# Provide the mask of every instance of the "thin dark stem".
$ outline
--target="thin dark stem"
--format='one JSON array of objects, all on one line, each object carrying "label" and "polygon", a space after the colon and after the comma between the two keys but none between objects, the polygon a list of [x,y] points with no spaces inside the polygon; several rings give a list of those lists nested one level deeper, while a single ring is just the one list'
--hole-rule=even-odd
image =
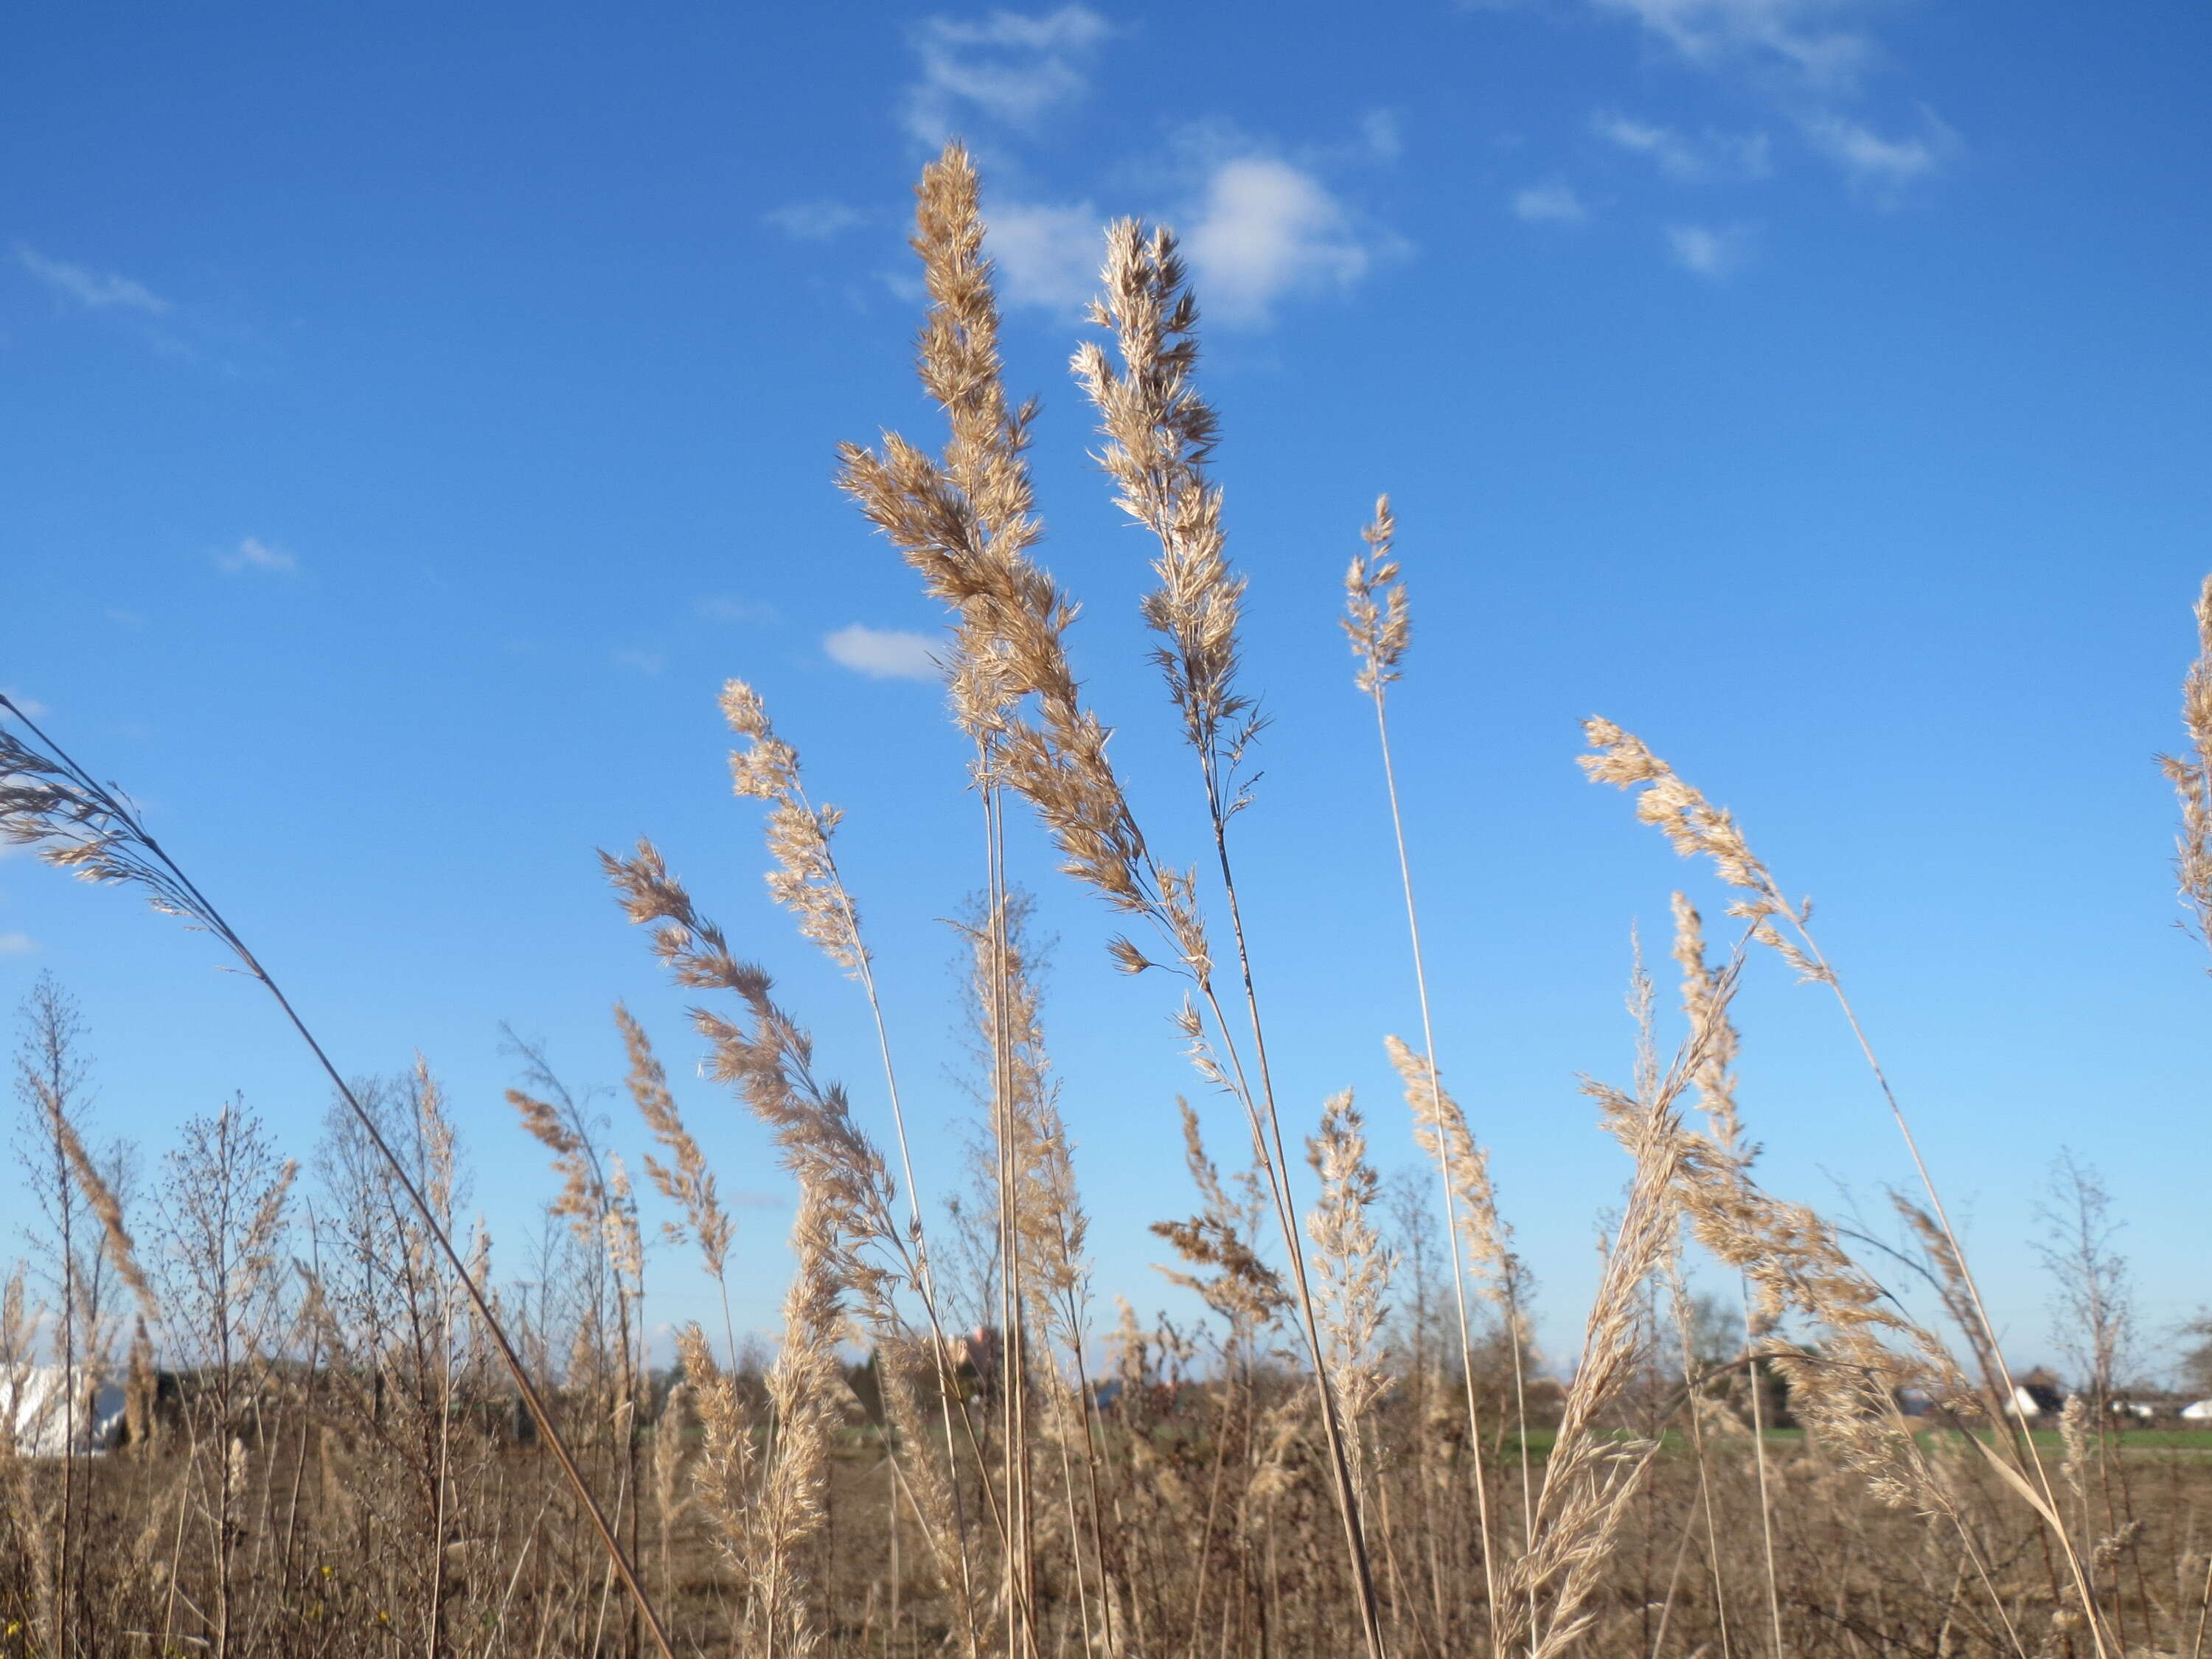
[{"label": "thin dark stem", "polygon": [[664,1659],[676,1659],[659,1617],[514,1348],[470,1269],[373,1116],[339,1073],[278,984],[213,905],[118,798],[100,784],[4,695],[0,695],[0,708],[22,722],[100,810],[115,818],[160,866],[155,885],[182,896],[185,908],[230,950],[247,973],[263,985],[308,1049],[393,1176],[463,1286],[478,1318],[484,1323],[539,1432],[574,1492]]}]

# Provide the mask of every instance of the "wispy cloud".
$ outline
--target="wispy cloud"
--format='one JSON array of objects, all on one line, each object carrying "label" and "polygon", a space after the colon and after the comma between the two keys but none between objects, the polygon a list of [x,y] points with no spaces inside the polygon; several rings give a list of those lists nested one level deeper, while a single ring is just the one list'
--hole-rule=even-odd
[{"label": "wispy cloud", "polygon": [[1394,161],[1402,155],[1404,146],[1401,124],[1395,111],[1379,107],[1366,113],[1360,121],[1361,137],[1370,159],[1384,162]]},{"label": "wispy cloud", "polygon": [[694,606],[695,613],[703,619],[717,623],[757,624],[772,623],[781,620],[781,612],[772,605],[728,595],[714,595],[700,599]]},{"label": "wispy cloud", "polygon": [[830,633],[822,641],[825,653],[838,665],[872,678],[936,680],[941,673],[932,654],[940,645],[927,635],[902,630],[878,629],[855,623]]},{"label": "wispy cloud", "polygon": [[771,210],[761,216],[763,222],[794,240],[825,242],[864,222],[866,216],[845,204],[827,198],[809,202],[792,204]]},{"label": "wispy cloud", "polygon": [[0,688],[4,694],[24,715],[33,720],[41,720],[50,712],[48,706],[40,700],[19,692],[11,688]]},{"label": "wispy cloud", "polygon": [[1826,90],[1848,88],[1876,56],[1875,43],[1865,31],[1839,23],[1838,18],[1869,9],[1864,0],[1590,0],[1597,9],[1628,15],[1686,58],[1709,69],[1742,65],[1767,73],[1778,73]]},{"label": "wispy cloud", "polygon": [[[1853,188],[1883,195],[1936,173],[1963,148],[1956,133],[1924,107],[1923,136],[1890,138],[1842,112],[1862,98],[1869,72],[1885,63],[1885,52],[1865,24],[1884,0],[1588,0],[1596,9],[1631,18],[1689,64],[1750,83],[1798,126],[1813,151],[1838,167]],[[1710,133],[1698,141],[1623,117],[1600,117],[1600,132],[1626,148],[1642,150],[1674,177],[1764,176],[1768,171],[1765,137],[1735,141]]]},{"label": "wispy cloud", "polygon": [[32,953],[39,948],[37,942],[28,934],[19,930],[0,932],[0,955],[20,955]]},{"label": "wispy cloud", "polygon": [[46,257],[19,241],[13,247],[18,264],[52,291],[87,310],[120,310],[158,317],[170,313],[172,304],[135,280],[115,274],[100,272],[85,266]]},{"label": "wispy cloud", "polygon": [[1764,178],[1771,173],[1770,143],[1765,132],[1735,135],[1710,131],[1694,137],[1670,128],[1616,112],[1601,112],[1593,116],[1592,127],[1596,135],[1620,149],[1648,158],[1665,174],[1680,181]]},{"label": "wispy cloud", "polygon": [[1749,228],[1739,225],[1720,228],[1686,225],[1669,227],[1665,234],[1670,258],[1681,268],[1704,278],[1717,280],[1728,276],[1743,266],[1751,257],[1753,239]]},{"label": "wispy cloud", "polygon": [[1097,292],[1103,254],[1103,216],[1087,201],[1074,206],[1006,204],[987,205],[985,215],[991,252],[1005,296],[1010,302],[1036,305],[1066,313],[1078,309]]},{"label": "wispy cloud", "polygon": [[1088,90],[1088,64],[1097,48],[1113,31],[1101,15],[1081,4],[1033,15],[1000,10],[976,21],[934,16],[915,26],[908,36],[921,62],[921,80],[908,89],[903,116],[908,131],[926,144],[940,145],[968,111],[1018,129],[1030,128],[1052,107],[1079,100]]},{"label": "wispy cloud", "polygon": [[245,538],[235,549],[215,554],[215,562],[219,569],[231,574],[252,571],[276,574],[291,574],[296,572],[297,562],[293,553],[252,537]]},{"label": "wispy cloud", "polygon": [[1553,182],[1522,189],[1512,198],[1512,210],[1516,216],[1529,222],[1582,223],[1589,218],[1588,211],[1574,191],[1564,183]]},{"label": "wispy cloud", "polygon": [[664,653],[651,649],[623,648],[611,653],[611,659],[615,665],[647,676],[659,676],[666,666],[667,659]]},{"label": "wispy cloud", "polygon": [[1930,112],[1923,110],[1924,136],[1888,138],[1863,124],[1832,112],[1818,112],[1803,118],[1802,124],[1808,140],[1815,150],[1836,164],[1855,187],[1887,198],[1940,171],[1960,147],[1955,132]]},{"label": "wispy cloud", "polygon": [[1345,206],[1318,177],[1287,161],[1261,156],[1243,156],[1219,163],[1206,181],[1202,202],[1183,240],[1202,296],[1215,316],[1231,323],[1264,325],[1279,301],[1291,295],[1341,291],[1356,283],[1391,245],[1357,234]]}]

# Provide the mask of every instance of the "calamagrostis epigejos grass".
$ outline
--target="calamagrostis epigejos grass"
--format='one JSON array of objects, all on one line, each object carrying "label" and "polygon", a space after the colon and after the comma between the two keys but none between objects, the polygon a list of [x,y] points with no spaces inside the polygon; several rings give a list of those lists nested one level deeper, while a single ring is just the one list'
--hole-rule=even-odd
[{"label": "calamagrostis epigejos grass", "polygon": [[[915,238],[931,298],[917,359],[923,386],[945,411],[951,431],[941,460],[889,434],[879,453],[844,445],[840,483],[957,617],[952,685],[956,714],[979,741],[981,777],[1025,797],[1060,848],[1064,868],[1123,911],[1151,921],[1194,983],[1212,1028],[1188,1005],[1180,1019],[1204,1074],[1231,1089],[1246,1109],[1265,1164],[1314,1375],[1367,1647],[1381,1659],[1379,1617],[1338,1415],[1320,1361],[1320,1342],[1239,926],[1238,957],[1255,1045],[1252,1078],[1221,1014],[1193,876],[1154,864],[1105,752],[1107,729],[1083,703],[1063,643],[1074,609],[1027,553],[1039,532],[1024,453],[1035,405],[1013,405],[1005,393],[997,343],[998,319],[973,166],[956,143],[922,175]],[[1158,507],[1163,591],[1148,611],[1171,639],[1161,659],[1202,767],[1224,888],[1237,919],[1225,842],[1227,821],[1244,802],[1233,774],[1253,727],[1249,704],[1233,690],[1237,581],[1219,557],[1218,501],[1200,472],[1212,416],[1188,387],[1188,329],[1196,321],[1170,237],[1146,238],[1132,224],[1114,232],[1106,305],[1124,356],[1115,386],[1127,389],[1130,453],[1169,457],[1164,494],[1139,488],[1129,499]],[[1133,972],[1151,965],[1139,947],[1120,940],[1115,954]]]},{"label": "calamagrostis epigejos grass", "polygon": [[1249,746],[1264,723],[1255,701],[1237,688],[1243,580],[1226,559],[1219,489],[1206,469],[1218,434],[1217,417],[1195,387],[1198,308],[1173,232],[1127,219],[1109,227],[1101,296],[1091,307],[1091,321],[1113,334],[1119,367],[1097,342],[1085,342],[1073,360],[1076,377],[1098,411],[1107,444],[1097,458],[1118,487],[1117,505],[1152,534],[1158,550],[1152,565],[1160,584],[1143,601],[1144,619],[1166,642],[1154,653],[1200,769],[1252,1048],[1249,1068],[1224,1017],[1208,974],[1199,979],[1232,1091],[1249,1111],[1275,1209],[1310,1360],[1366,1643],[1372,1659],[1382,1656],[1381,1622],[1342,1402],[1335,1398],[1289,1183],[1289,1166],[1228,836],[1231,821],[1251,802],[1250,781],[1239,775]]},{"label": "calamagrostis epigejos grass", "polygon": [[1645,1354],[1644,1287],[1665,1268],[1675,1247],[1680,1214],[1679,1176],[1688,1147],[1680,1121],[1680,1103],[1701,1059],[1698,1034],[1692,1032],[1662,1073],[1657,1063],[1652,1034],[1650,988],[1639,958],[1630,998],[1640,1036],[1633,1094],[1592,1080],[1583,1086],[1601,1107],[1605,1124],[1634,1161],[1629,1193],[1610,1239],[1574,1376],[1532,1513],[1525,1549],[1511,1564],[1499,1620],[1502,1653],[1526,1647],[1533,1659],[1547,1659],[1571,1648],[1596,1618],[1591,1602],[1630,1500],[1657,1448],[1654,1443],[1609,1439],[1600,1421],[1632,1378]]},{"label": "calamagrostis epigejos grass", "polygon": [[617,1536],[562,1439],[485,1292],[380,1129],[269,971],[180,867],[147,830],[127,797],[100,782],[56,744],[12,700],[0,695],[0,715],[19,721],[30,736],[27,741],[0,724],[0,840],[35,848],[40,859],[92,883],[136,886],[158,912],[175,915],[212,934],[272,997],[363,1130],[463,1286],[483,1328],[492,1339],[549,1450],[552,1451],[664,1658],[674,1659],[660,1620]]},{"label": "calamagrostis epigejos grass", "polygon": [[1492,1194],[1486,1155],[1476,1146],[1459,1108],[1443,1092],[1435,1058],[1436,1039],[1416,899],[1388,719],[1388,687],[1399,679],[1410,641],[1410,605],[1395,546],[1396,522],[1387,495],[1380,497],[1346,575],[1346,615],[1340,620],[1359,665],[1354,682],[1373,707],[1404,903],[1425,1059],[1417,1060],[1396,1037],[1387,1039],[1392,1061],[1405,1082],[1418,1141],[1437,1164],[1447,1237],[1455,1240],[1451,1258],[1455,1321],[1461,1346],[1462,1390],[1474,1484],[1492,1647],[1496,1646],[1497,1583],[1487,1489],[1481,1477],[1482,1434],[1476,1398],[1466,1266],[1492,1272],[1492,1292],[1506,1315],[1512,1339],[1524,1516],[1533,1504],[1527,1442],[1522,1319],[1515,1304],[1515,1273]]},{"label": "calamagrostis epigejos grass", "polygon": [[[1929,1211],[1959,1272],[1964,1303],[1971,1310],[1970,1334],[1978,1344],[1985,1342],[2001,1376],[2006,1371],[2000,1341],[1905,1115],[1841,982],[1811,933],[1809,901],[1789,901],[1727,810],[1714,805],[1638,738],[1607,720],[1592,718],[1583,725],[1592,750],[1579,761],[1592,780],[1636,792],[1636,815],[1660,829],[1682,856],[1707,856],[1723,881],[1744,895],[1729,905],[1729,914],[1747,922],[1747,937],[1774,950],[1807,981],[1826,984],[1834,996],[1899,1130],[1929,1200]],[[2089,1628],[2099,1654],[2109,1645],[2088,1589],[2088,1569],[2082,1552],[2057,1516],[2057,1496],[2032,1436],[2003,1436],[2002,1459],[1978,1437],[1968,1443],[1990,1456],[2000,1474],[2049,1522],[2081,1598],[2090,1609]],[[1787,1370],[1791,1362],[1777,1357],[1778,1368]]]},{"label": "calamagrostis epigejos grass", "polygon": [[[871,953],[863,938],[858,908],[836,863],[832,840],[842,815],[833,805],[815,803],[805,791],[798,750],[775,732],[761,695],[745,682],[727,680],[720,700],[726,724],[744,745],[731,751],[729,765],[735,793],[770,803],[766,839],[772,866],[765,876],[772,896],[796,917],[801,933],[862,987],[874,1030],[908,1199],[908,1276],[930,1329],[927,1349],[886,1326],[877,1332],[888,1353],[930,1357],[944,1431],[945,1468],[939,1468],[925,1440],[910,1435],[906,1440],[926,1466],[902,1472],[933,1551],[957,1551],[964,1608],[969,1607],[971,1571],[957,1489],[952,1480],[954,1419],[967,1422],[964,1404],[956,1399],[945,1326],[940,1313],[898,1078]],[[989,719],[979,716],[979,742],[994,727]],[[891,1382],[887,1404],[908,1378]]]},{"label": "calamagrostis epigejos grass", "polygon": [[1324,1339],[1323,1360],[1346,1424],[1346,1446],[1356,1489],[1367,1498],[1370,1452],[1363,1430],[1389,1386],[1378,1339],[1395,1261],[1385,1249],[1369,1212],[1380,1194],[1379,1177],[1367,1159],[1364,1123],[1348,1090],[1326,1102],[1318,1131],[1307,1143],[1309,1162],[1321,1181],[1321,1195],[1305,1218],[1311,1242],[1318,1307]]},{"label": "calamagrostis epigejos grass", "polygon": [[631,1066],[625,1083],[643,1121],[674,1163],[665,1165],[648,1153],[643,1161],[649,1178],[662,1195],[683,1209],[684,1223],[664,1223],[664,1231],[673,1244],[696,1243],[706,1271],[714,1279],[721,1297],[732,1362],[735,1363],[734,1337],[728,1304],[726,1263],[733,1231],[727,1212],[720,1201],[716,1181],[700,1147],[684,1123],[662,1066],[644,1030],[620,1001],[613,1010]]}]

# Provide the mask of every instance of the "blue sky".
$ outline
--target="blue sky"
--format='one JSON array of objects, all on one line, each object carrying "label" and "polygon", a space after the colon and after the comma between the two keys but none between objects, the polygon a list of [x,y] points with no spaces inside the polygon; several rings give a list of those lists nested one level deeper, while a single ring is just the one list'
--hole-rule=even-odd
[{"label": "blue sky", "polygon": [[[683,1078],[694,1052],[678,1000],[597,881],[591,850],[650,832],[748,951],[881,1127],[864,1009],[761,888],[757,814],[727,795],[714,691],[750,678],[848,822],[840,843],[880,957],[933,1194],[958,1177],[945,916],[978,884],[979,828],[940,696],[915,673],[939,621],[914,581],[830,487],[833,444],[888,427],[933,435],[907,369],[918,290],[902,242],[912,176],[948,131],[984,166],[1017,389],[1035,389],[1051,568],[1086,601],[1075,642],[1154,840],[1194,855],[1195,785],[1143,657],[1144,551],[1085,457],[1090,424],[1064,369],[1105,218],[1138,213],[1176,225],[1193,256],[1234,553],[1252,580],[1248,675],[1273,714],[1244,877],[1283,1082],[1301,1117],[1354,1084],[1381,1160],[1413,1158],[1380,1038],[1416,1029],[1371,729],[1334,619],[1342,568],[1376,493],[1400,511],[1418,632],[1395,714],[1438,999],[1443,1057],[1541,1282],[1545,1337],[1561,1353],[1595,1273],[1594,1221],[1624,1174],[1575,1086],[1627,1071],[1631,926],[1663,945],[1668,891],[1711,887],[1583,781],[1577,721],[1601,712],[1732,806],[1825,939],[1860,1002],[2019,1352],[2048,1350],[2033,1188],[2063,1144],[2104,1170],[2155,1334],[2210,1299],[2200,1161],[2211,981],[2172,924],[2171,804],[2152,757],[2177,741],[2193,586],[2212,558],[2203,95],[2212,16],[1957,0],[1528,0],[1521,5],[58,9],[17,19],[0,100],[0,684],[144,802],[158,832],[294,988],[346,1070],[389,1073],[422,1049],[462,1120],[495,1238],[517,1251],[550,1187],[500,1097],[501,1020],[546,1041],[578,1084],[623,1069],[607,1006],[627,999]],[[234,1089],[304,1152],[325,1105],[314,1077],[207,943],[114,896],[0,863],[0,999],[50,969],[94,1030],[100,1124],[155,1147]],[[1105,921],[1030,835],[1015,849],[1060,938],[1052,1036],[1094,1218],[1099,1290],[1170,1304],[1145,1224],[1188,1201],[1165,988],[1109,969]],[[1741,1000],[1744,1112],[1779,1190],[1875,1206],[1910,1174],[1832,1008],[1758,963]],[[741,1213],[742,1321],[772,1327],[788,1196],[761,1135],[704,1084],[684,1099]],[[656,1265],[655,1317],[707,1304],[685,1262]]]}]

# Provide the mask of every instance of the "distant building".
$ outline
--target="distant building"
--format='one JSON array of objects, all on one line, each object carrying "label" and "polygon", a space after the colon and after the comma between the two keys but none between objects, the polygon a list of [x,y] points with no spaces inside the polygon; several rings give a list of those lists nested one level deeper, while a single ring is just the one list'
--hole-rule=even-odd
[{"label": "distant building", "polygon": [[2183,1407],[2178,1414],[2181,1419],[2197,1422],[2212,1421],[2212,1398],[2197,1401]]},{"label": "distant building", "polygon": [[2008,1415],[2021,1419],[2057,1414],[2063,1411],[2066,1401],[2065,1391],[2045,1373],[2033,1372],[2014,1383],[2006,1410]]},{"label": "distant building", "polygon": [[120,1381],[95,1376],[80,1369],[74,1374],[77,1399],[75,1411],[66,1409],[64,1371],[60,1365],[21,1364],[0,1368],[0,1434],[5,1434],[17,1455],[28,1457],[59,1457],[67,1449],[81,1453],[103,1451],[116,1442],[125,1414],[125,1391]]}]

